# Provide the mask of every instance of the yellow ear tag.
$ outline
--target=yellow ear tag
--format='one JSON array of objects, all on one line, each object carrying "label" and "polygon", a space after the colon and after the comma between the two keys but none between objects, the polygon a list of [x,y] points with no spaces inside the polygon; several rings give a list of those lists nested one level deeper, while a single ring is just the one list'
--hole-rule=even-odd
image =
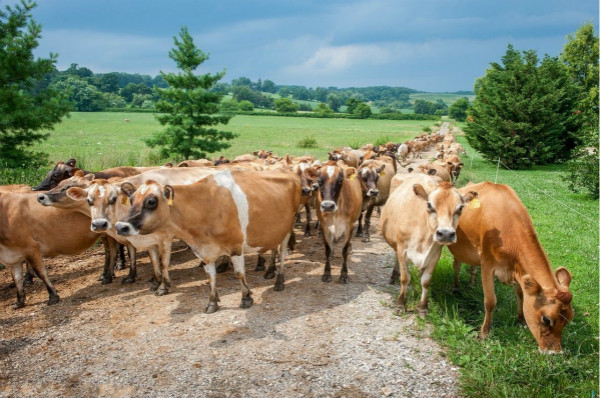
[{"label": "yellow ear tag", "polygon": [[350,181],[354,180],[355,176],[355,174],[353,174],[349,177],[349,180],[352,180]]},{"label": "yellow ear tag", "polygon": [[121,200],[121,204],[123,204],[123,205],[127,203],[128,199],[128,197],[124,195],[123,195]]},{"label": "yellow ear tag", "polygon": [[171,206],[173,205],[173,201],[172,198],[169,198],[167,204],[169,205],[167,206]]},{"label": "yellow ear tag", "polygon": [[382,170],[379,174],[379,176],[385,176],[385,172],[383,171]]},{"label": "yellow ear tag", "polygon": [[476,209],[480,207],[481,205],[481,203],[479,199],[475,198],[469,202],[468,208],[471,209]]}]

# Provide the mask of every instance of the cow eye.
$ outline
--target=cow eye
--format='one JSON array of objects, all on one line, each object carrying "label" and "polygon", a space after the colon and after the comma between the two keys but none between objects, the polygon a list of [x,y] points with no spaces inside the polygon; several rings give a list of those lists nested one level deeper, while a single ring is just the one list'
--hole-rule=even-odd
[{"label": "cow eye", "polygon": [[87,202],[89,206],[93,206],[93,200],[92,200],[88,198],[87,201]]},{"label": "cow eye", "polygon": [[542,315],[542,321],[545,325],[550,326],[551,326],[551,320],[549,318],[544,315]]},{"label": "cow eye", "polygon": [[463,207],[465,206],[461,205],[456,211],[456,212],[457,215],[461,215],[463,210]]},{"label": "cow eye", "polygon": [[430,213],[434,213],[436,212],[432,205],[428,201],[427,206],[427,211]]},{"label": "cow eye", "polygon": [[115,196],[113,197],[111,197],[108,202],[110,204],[114,204],[116,201],[117,197]]},{"label": "cow eye", "polygon": [[146,201],[146,207],[149,208],[155,208],[157,206],[157,202],[156,198],[152,197]]}]

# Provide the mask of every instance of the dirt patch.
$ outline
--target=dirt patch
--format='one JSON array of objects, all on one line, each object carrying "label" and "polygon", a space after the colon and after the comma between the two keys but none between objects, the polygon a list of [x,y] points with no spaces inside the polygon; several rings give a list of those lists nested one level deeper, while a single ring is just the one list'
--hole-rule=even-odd
[{"label": "dirt patch", "polygon": [[204,314],[209,292],[208,280],[198,261],[182,243],[175,243],[171,269],[174,287],[169,295],[158,297],[148,290],[152,268],[145,252],[140,256],[137,283],[121,285],[127,271],[118,271],[116,281],[103,287],[98,280],[103,262],[103,249],[96,247],[76,257],[45,260],[48,272],[61,297],[60,304],[46,307],[47,291],[39,280],[27,288],[27,307],[16,311],[12,310],[15,294],[8,269],[0,274],[0,397],[267,397],[457,397],[457,369],[452,366],[413,315],[398,317],[393,315],[392,288],[388,285],[393,257],[391,250],[378,234],[379,220],[375,212],[372,222],[372,242],[364,243],[355,237],[349,264],[349,285],[337,282],[341,261],[341,247],[336,244],[332,270],[333,283],[321,283],[324,255],[322,240],[318,236],[302,237],[299,224],[297,250],[286,258],[284,292],[274,292],[272,280],[265,280],[260,272],[253,272],[256,256],[247,256],[248,281],[255,301],[251,309],[238,309],[241,296],[238,282],[231,271],[217,275],[221,309],[215,314]]}]

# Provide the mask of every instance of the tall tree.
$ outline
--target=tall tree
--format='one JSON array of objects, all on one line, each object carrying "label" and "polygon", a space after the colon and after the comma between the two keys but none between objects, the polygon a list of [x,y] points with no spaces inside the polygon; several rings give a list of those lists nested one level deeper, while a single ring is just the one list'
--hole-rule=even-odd
[{"label": "tall tree", "polygon": [[469,102],[468,98],[464,97],[453,102],[448,109],[448,113],[450,117],[457,121],[462,122],[466,121],[467,115],[467,111],[469,107]]},{"label": "tall tree", "polygon": [[219,104],[222,95],[208,90],[214,85],[225,75],[225,71],[215,74],[194,75],[194,71],[204,62],[208,59],[208,55],[196,47],[186,27],[182,27],[179,35],[180,39],[174,37],[175,47],[168,54],[176,63],[180,73],[165,73],[161,71],[161,76],[169,84],[168,88],[156,89],[160,100],[155,104],[155,108],[164,114],[156,115],[157,120],[167,127],[145,142],[151,147],[160,146],[161,157],[170,157],[176,160],[195,158],[204,158],[208,154],[227,148],[231,145],[223,140],[232,140],[236,137],[235,133],[204,127],[228,123],[232,115],[220,114]]},{"label": "tall tree", "polygon": [[69,112],[70,103],[64,94],[45,84],[39,84],[48,73],[54,72],[57,54],[50,54],[50,58],[34,58],[33,51],[38,45],[38,40],[41,36],[41,26],[32,19],[31,11],[37,3],[23,0],[13,7],[6,6],[5,11],[0,11],[0,155],[1,167],[37,166],[46,163],[47,155],[30,151],[31,146],[46,139],[50,135],[43,130],[51,130]]},{"label": "tall tree", "polygon": [[577,90],[567,73],[564,65],[556,58],[546,57],[540,62],[535,51],[531,50],[520,52],[509,45],[501,64],[493,63],[484,76],[475,82],[475,98],[469,114],[466,136],[469,143],[489,160],[501,159],[507,166],[514,168],[525,168],[537,164],[545,164],[569,159],[571,150],[576,146],[580,120],[574,112],[577,105]]}]

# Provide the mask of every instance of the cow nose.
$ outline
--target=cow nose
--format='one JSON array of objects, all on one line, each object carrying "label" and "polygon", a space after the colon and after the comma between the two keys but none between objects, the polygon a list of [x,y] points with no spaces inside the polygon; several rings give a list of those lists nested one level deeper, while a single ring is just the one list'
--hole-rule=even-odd
[{"label": "cow nose", "polygon": [[47,197],[47,195],[45,194],[41,194],[39,195],[38,195],[37,199],[40,204],[43,204],[45,201]]},{"label": "cow nose", "polygon": [[129,235],[129,234],[131,231],[131,229],[129,225],[124,223],[118,223],[116,226],[116,228],[117,234],[125,236]]},{"label": "cow nose", "polygon": [[320,206],[322,211],[325,212],[331,212],[335,210],[335,202],[331,201],[323,201]]},{"label": "cow nose", "polygon": [[436,240],[441,243],[454,243],[456,240],[456,233],[454,229],[446,228],[442,229],[440,229],[436,230]]},{"label": "cow nose", "polygon": [[318,190],[319,186],[318,183],[314,183],[312,186],[312,190],[314,191]]},{"label": "cow nose", "polygon": [[307,187],[302,187],[302,195],[306,196],[310,194],[311,192],[311,188]]},{"label": "cow nose", "polygon": [[99,220],[96,220],[92,221],[92,230],[95,231],[105,231],[108,227],[108,221],[103,219]]},{"label": "cow nose", "polygon": [[370,189],[367,194],[367,196],[371,196],[375,197],[379,195],[379,190],[377,189]]}]

